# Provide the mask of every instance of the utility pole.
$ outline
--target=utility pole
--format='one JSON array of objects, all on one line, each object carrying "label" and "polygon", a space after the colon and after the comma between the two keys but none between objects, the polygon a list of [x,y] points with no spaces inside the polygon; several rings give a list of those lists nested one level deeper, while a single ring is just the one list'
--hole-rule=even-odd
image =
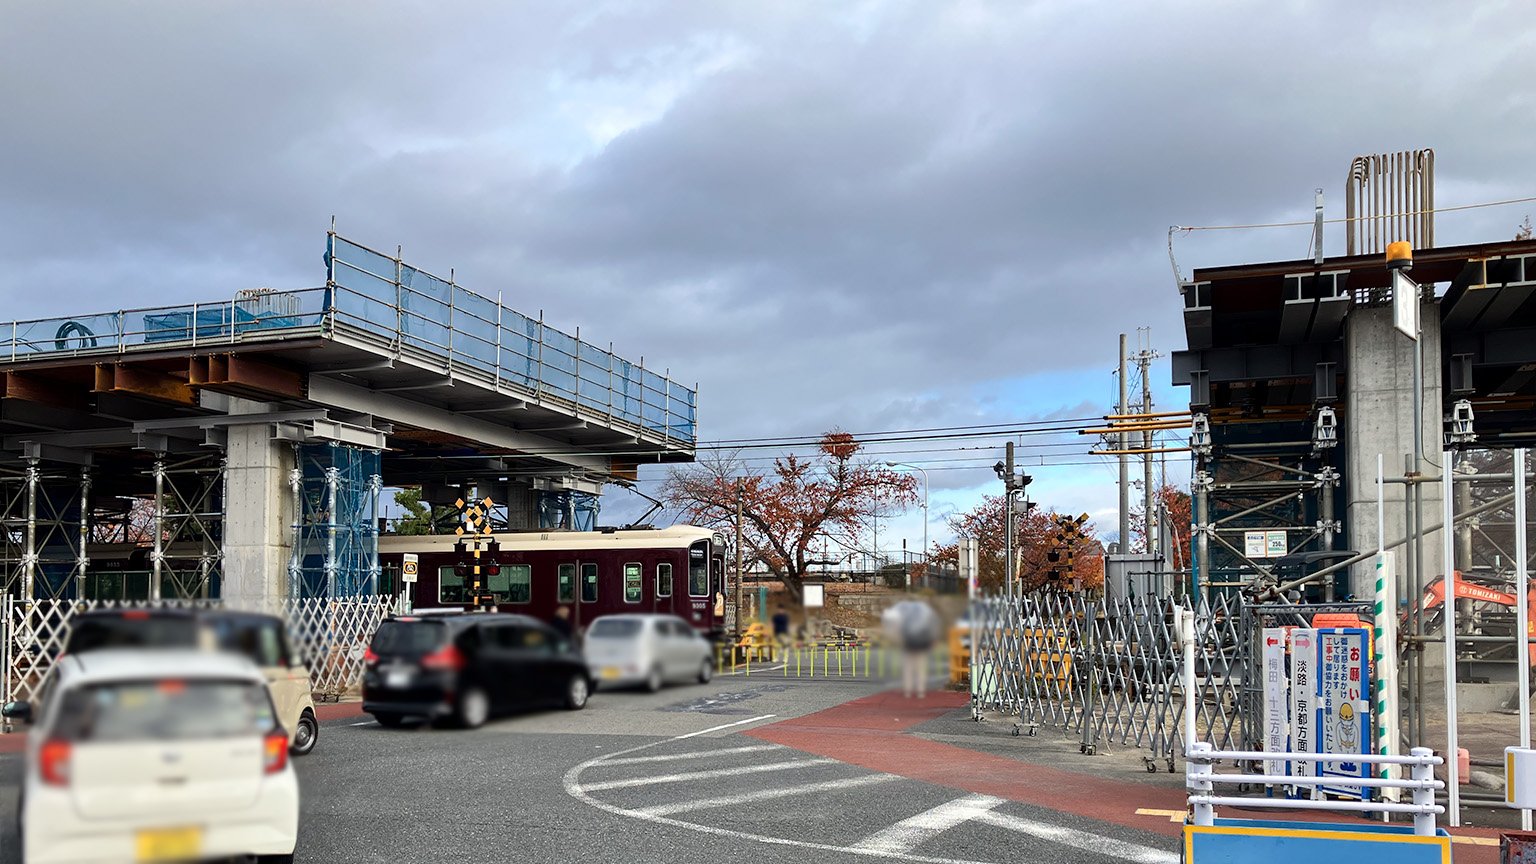
[{"label": "utility pole", "polygon": [[743,522],[744,500],[744,481],[738,480],[735,532],[736,560],[735,613],[735,631],[736,641],[739,642],[743,632],[742,621],[742,605],[744,597],[743,580]]},{"label": "utility pole", "polygon": [[[1015,471],[1014,442],[1006,442],[1005,460],[997,463],[992,468],[1005,485],[1004,506],[1005,528],[1005,570],[1002,588],[1005,597],[1017,598],[1022,596],[1021,586],[1016,578],[1015,553],[1016,510],[1015,505],[1016,495],[1023,492],[1032,481],[1033,477]],[[1026,503],[1025,512],[1030,508]]]},{"label": "utility pole", "polygon": [[[1119,485],[1119,544],[1121,554],[1130,554],[1129,470],[1127,453],[1129,440],[1127,432],[1121,432],[1118,437]],[[1123,417],[1129,413],[1127,382],[1127,336],[1123,332],[1119,337],[1119,362],[1118,371],[1119,395],[1118,414]]]},{"label": "utility pole", "polygon": [[[1154,431],[1148,430],[1143,432],[1144,492],[1144,524],[1146,548],[1145,552],[1149,555],[1155,554],[1156,522],[1156,514],[1154,508],[1153,441]],[[1156,354],[1150,350],[1150,346],[1146,346],[1136,355],[1142,383],[1142,401],[1141,412],[1146,415],[1152,414],[1152,400],[1150,382],[1150,364]]]},{"label": "utility pole", "polygon": [[1020,592],[1015,591],[1014,539],[1016,523],[1013,502],[1013,487],[1015,475],[1015,449],[1014,442],[1008,441],[1005,450],[1005,464],[1006,468],[1004,505],[1005,519],[1005,558],[1004,595],[1011,597]]}]

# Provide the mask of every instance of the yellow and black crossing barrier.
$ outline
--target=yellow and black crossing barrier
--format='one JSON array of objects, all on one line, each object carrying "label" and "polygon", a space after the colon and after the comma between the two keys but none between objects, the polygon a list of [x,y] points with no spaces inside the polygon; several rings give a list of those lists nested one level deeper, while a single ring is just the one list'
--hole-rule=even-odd
[{"label": "yellow and black crossing barrier", "polygon": [[[901,670],[900,650],[877,641],[834,640],[811,642],[780,642],[759,636],[750,628],[736,643],[722,643],[717,646],[716,668],[720,671],[747,676],[768,674],[780,677],[813,678],[881,678],[897,676]],[[948,676],[953,680],[952,645],[941,644],[929,653],[930,674]]]}]

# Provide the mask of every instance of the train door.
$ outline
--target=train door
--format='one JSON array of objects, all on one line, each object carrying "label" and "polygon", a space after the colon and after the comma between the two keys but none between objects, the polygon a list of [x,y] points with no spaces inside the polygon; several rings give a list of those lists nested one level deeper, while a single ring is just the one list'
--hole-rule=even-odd
[{"label": "train door", "polygon": [[652,612],[667,614],[675,614],[673,603],[674,585],[674,565],[670,562],[659,562],[654,565],[654,578]]},{"label": "train door", "polygon": [[711,594],[711,606],[708,619],[708,630],[713,631],[722,630],[724,626],[726,602],[725,585],[725,565],[723,553],[716,551],[711,558],[710,576]]},{"label": "train door", "polygon": [[709,625],[707,618],[712,606],[712,596],[710,581],[710,545],[708,540],[701,540],[689,546],[688,557],[688,609],[678,611],[695,629],[708,629]]}]

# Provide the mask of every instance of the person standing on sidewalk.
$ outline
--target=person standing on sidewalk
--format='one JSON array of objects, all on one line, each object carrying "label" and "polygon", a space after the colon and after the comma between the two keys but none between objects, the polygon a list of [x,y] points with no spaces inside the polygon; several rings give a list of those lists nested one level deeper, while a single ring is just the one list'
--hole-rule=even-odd
[{"label": "person standing on sidewalk", "polygon": [[926,694],[928,661],[939,634],[939,617],[928,604],[917,600],[906,600],[892,606],[882,617],[888,637],[899,645],[902,653],[903,691],[906,697],[924,698]]}]

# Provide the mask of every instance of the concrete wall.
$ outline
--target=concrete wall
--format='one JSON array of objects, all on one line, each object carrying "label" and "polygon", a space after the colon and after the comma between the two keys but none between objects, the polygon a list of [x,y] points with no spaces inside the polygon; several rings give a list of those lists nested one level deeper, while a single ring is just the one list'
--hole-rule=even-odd
[{"label": "concrete wall", "polygon": [[[1394,328],[1391,306],[1370,308],[1356,307],[1348,315],[1345,334],[1348,376],[1345,416],[1346,478],[1347,503],[1344,517],[1349,548],[1359,551],[1373,550],[1378,546],[1377,455],[1382,454],[1386,477],[1402,476],[1406,458],[1413,452],[1413,342]],[[1439,309],[1430,301],[1421,306],[1422,336],[1419,345],[1424,357],[1424,413],[1422,427],[1425,457],[1418,470],[1432,476],[1438,476],[1442,443]],[[1405,486],[1388,484],[1385,490],[1386,509],[1385,532],[1389,543],[1407,536]],[[1441,572],[1441,545],[1438,532],[1425,538],[1425,582]],[[1354,595],[1370,597],[1375,573],[1370,562],[1355,567],[1350,576]],[[1439,522],[1440,494],[1438,485],[1425,485],[1420,524]],[[1399,547],[1400,598],[1408,600],[1411,574],[1407,566],[1407,550]]]}]

